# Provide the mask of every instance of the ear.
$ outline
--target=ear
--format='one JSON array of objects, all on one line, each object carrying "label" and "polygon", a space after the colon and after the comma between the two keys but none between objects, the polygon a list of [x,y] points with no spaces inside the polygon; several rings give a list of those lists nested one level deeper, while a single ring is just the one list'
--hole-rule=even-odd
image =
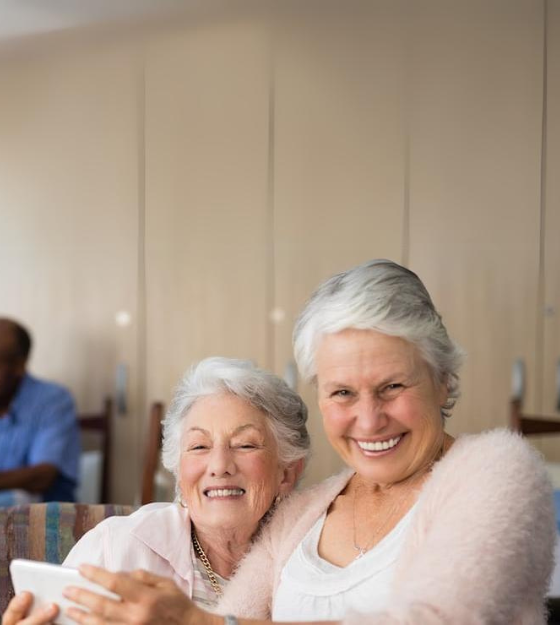
[{"label": "ear", "polygon": [[304,460],[302,459],[290,464],[282,470],[282,478],[279,487],[278,494],[283,497],[289,494],[294,488],[299,478],[303,472],[304,466]]}]

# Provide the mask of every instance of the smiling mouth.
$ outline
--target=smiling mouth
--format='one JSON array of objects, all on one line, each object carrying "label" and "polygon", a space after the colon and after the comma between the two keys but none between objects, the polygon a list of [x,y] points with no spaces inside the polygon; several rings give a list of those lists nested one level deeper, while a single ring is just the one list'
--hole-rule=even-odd
[{"label": "smiling mouth", "polygon": [[377,441],[373,442],[363,441],[356,441],[356,442],[360,448],[366,451],[371,451],[376,452],[385,451],[389,450],[393,448],[400,442],[404,435],[400,435],[384,441]]},{"label": "smiling mouth", "polygon": [[209,498],[220,498],[239,497],[245,494],[246,490],[239,488],[224,488],[222,489],[215,488],[204,490],[204,495]]}]

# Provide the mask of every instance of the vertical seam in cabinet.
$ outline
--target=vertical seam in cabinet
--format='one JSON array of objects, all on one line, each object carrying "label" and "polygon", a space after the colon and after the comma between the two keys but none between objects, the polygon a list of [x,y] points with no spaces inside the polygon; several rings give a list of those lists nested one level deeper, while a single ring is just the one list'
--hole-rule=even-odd
[{"label": "vertical seam in cabinet", "polygon": [[266,349],[267,367],[272,371],[275,367],[275,355],[276,325],[272,323],[270,314],[274,306],[276,285],[275,276],[276,271],[275,266],[275,208],[274,197],[275,142],[275,58],[274,35],[274,23],[269,21],[268,26],[268,112],[267,161],[268,165],[267,172],[267,217],[266,226],[267,230],[266,287],[266,317],[265,321],[266,335]]},{"label": "vertical seam in cabinet", "polygon": [[411,73],[410,24],[402,15],[402,23],[406,24],[406,28],[404,42],[404,56],[403,89],[402,95],[403,99],[403,155],[404,159],[403,168],[403,200],[401,258],[402,265],[407,267],[410,261],[410,167],[411,133],[410,114],[411,106],[410,102],[411,92],[410,83]]},{"label": "vertical seam in cabinet", "polygon": [[544,369],[543,365],[544,353],[544,327],[545,319],[544,314],[545,298],[544,285],[545,263],[546,189],[547,145],[547,79],[548,65],[547,61],[548,43],[548,0],[543,0],[543,58],[542,91],[541,143],[540,176],[540,198],[539,243],[537,311],[536,324],[537,343],[536,356],[536,386],[535,390],[537,411],[541,412],[543,408],[544,381],[543,376]]},{"label": "vertical seam in cabinet", "polygon": [[[140,417],[143,413],[146,397],[147,366],[146,351],[146,258],[145,254],[146,220],[146,144],[145,140],[146,106],[146,75],[145,66],[146,62],[145,49],[143,46],[140,52],[138,83],[137,87],[138,109],[138,144],[137,148],[138,186],[138,262],[137,317],[137,363],[138,368],[137,377],[137,416],[135,423],[137,449],[141,449],[141,433],[143,432],[142,421]],[[140,475],[140,455],[137,456],[137,475]]]}]

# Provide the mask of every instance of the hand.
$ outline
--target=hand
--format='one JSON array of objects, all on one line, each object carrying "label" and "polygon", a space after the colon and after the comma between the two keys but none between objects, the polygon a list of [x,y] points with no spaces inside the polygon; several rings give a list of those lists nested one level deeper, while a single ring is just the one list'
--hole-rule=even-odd
[{"label": "hand", "polygon": [[33,595],[28,592],[22,592],[14,597],[9,603],[1,621],[2,625],[44,625],[52,622],[58,614],[60,608],[55,604],[51,604],[39,610],[31,616],[26,618],[28,612],[33,602]]},{"label": "hand", "polygon": [[65,612],[70,618],[83,625],[99,625],[106,622],[128,624],[133,623],[137,625],[158,625],[162,623],[188,625],[215,625],[213,616],[196,607],[172,580],[140,570],[129,573],[112,573],[104,569],[84,564],[80,569],[82,576],[102,586],[121,597],[121,601],[113,599],[76,587],[69,587],[63,592],[67,598],[91,610],[90,614],[77,608],[70,608]]}]

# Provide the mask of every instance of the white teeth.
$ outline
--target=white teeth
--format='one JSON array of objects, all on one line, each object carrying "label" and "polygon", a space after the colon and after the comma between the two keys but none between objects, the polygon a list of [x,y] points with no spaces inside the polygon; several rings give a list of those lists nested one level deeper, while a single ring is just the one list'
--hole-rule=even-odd
[{"label": "white teeth", "polygon": [[399,436],[385,441],[369,442],[361,441],[357,441],[359,447],[365,450],[370,451],[382,451],[390,449],[394,447],[400,440],[403,436]]},{"label": "white teeth", "polygon": [[209,498],[222,497],[235,496],[239,496],[243,495],[245,491],[242,489],[213,489],[209,490],[205,493]]}]

